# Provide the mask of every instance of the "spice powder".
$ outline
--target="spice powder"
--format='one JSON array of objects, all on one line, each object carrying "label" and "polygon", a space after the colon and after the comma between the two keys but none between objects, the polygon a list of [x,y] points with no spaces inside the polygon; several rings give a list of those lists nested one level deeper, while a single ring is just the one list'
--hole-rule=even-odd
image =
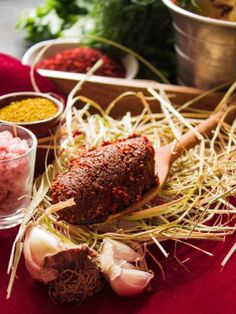
[{"label": "spice powder", "polygon": [[57,113],[58,109],[57,105],[52,101],[45,98],[39,97],[34,98],[29,98],[18,101],[14,101],[0,109],[0,119],[5,121],[12,122],[31,122],[43,120],[48,119],[52,117]]},{"label": "spice powder", "polygon": [[102,66],[94,72],[94,75],[98,75],[102,76],[124,78],[125,76],[125,69],[123,65],[119,61],[111,59],[111,58],[99,51],[88,47],[76,47],[78,48],[67,49],[41,61],[37,64],[37,68],[47,69],[50,70],[71,72],[78,73],[87,73],[99,59],[103,61]]}]

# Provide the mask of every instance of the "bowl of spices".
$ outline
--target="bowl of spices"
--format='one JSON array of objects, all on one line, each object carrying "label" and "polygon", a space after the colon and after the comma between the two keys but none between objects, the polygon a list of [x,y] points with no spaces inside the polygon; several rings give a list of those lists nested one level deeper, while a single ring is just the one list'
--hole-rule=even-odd
[{"label": "bowl of spices", "polygon": [[[64,104],[59,99],[47,94],[35,92],[19,92],[15,93],[7,94],[0,97],[0,122],[15,124],[26,128],[34,133],[39,141],[46,147],[49,143],[48,137],[52,136],[55,132],[60,123],[61,118],[64,108]],[[36,174],[38,174],[44,170],[45,160],[47,149],[38,147],[37,151],[36,170]],[[52,161],[53,151],[49,156],[49,161]]]},{"label": "bowl of spices", "polygon": [[31,200],[32,187],[34,175],[37,140],[34,134],[27,129],[17,125],[11,124],[0,123],[0,229],[6,229],[19,224],[24,216],[25,211]]},{"label": "bowl of spices", "polygon": [[76,82],[85,79],[85,74],[99,59],[103,59],[103,65],[90,77],[85,80],[89,82],[98,84],[100,83],[126,81],[128,79],[132,79],[136,77],[139,69],[138,61],[133,56],[128,54],[123,56],[120,60],[114,59],[100,51],[92,48],[81,45],[77,39],[58,39],[54,40],[48,40],[37,43],[28,49],[22,59],[22,64],[32,66],[34,63],[39,74],[49,78],[55,82],[62,91],[66,92],[72,89]]},{"label": "bowl of spices", "polygon": [[86,74],[89,70],[98,60],[102,60],[103,62],[102,66],[97,69],[94,73],[94,75],[121,78],[125,78],[126,74],[125,68],[123,64],[117,60],[111,58],[99,51],[85,46],[80,47],[68,48],[60,52],[58,52],[54,55],[50,57],[45,58],[37,63],[36,68],[39,69],[44,69],[58,71],[62,71],[76,73]]}]

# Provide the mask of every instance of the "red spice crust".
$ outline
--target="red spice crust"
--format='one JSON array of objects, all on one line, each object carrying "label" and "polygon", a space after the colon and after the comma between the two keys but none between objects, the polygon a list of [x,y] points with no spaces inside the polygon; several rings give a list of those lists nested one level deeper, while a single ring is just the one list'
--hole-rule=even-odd
[{"label": "red spice crust", "polygon": [[57,176],[52,185],[51,194],[51,198],[53,203],[66,200],[73,197],[77,205],[64,209],[58,212],[60,218],[72,223],[78,224],[84,220],[90,220],[117,212],[128,206],[132,203],[141,199],[143,194],[158,183],[157,179],[154,172],[154,149],[151,143],[146,137],[133,135],[126,139],[118,140],[112,143],[106,143],[101,147],[84,153],[78,158],[74,160],[70,163],[68,171]]},{"label": "red spice crust", "polygon": [[77,73],[87,73],[90,68],[100,59],[103,61],[103,65],[94,73],[97,75],[111,77],[117,77],[121,78],[125,77],[125,70],[122,64],[114,60],[103,54],[99,51],[92,49],[88,47],[77,47],[79,48],[68,49],[56,54],[52,57],[43,60],[38,63],[36,67],[50,70],[54,70],[70,72]]}]

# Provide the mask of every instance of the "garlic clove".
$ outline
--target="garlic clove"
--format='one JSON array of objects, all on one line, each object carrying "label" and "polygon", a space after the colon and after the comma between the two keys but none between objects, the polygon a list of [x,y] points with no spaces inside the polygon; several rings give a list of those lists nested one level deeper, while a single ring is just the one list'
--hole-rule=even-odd
[{"label": "garlic clove", "polygon": [[123,260],[121,264],[121,261],[119,265],[122,269],[137,269],[134,265],[128,262],[124,261]]},{"label": "garlic clove", "polygon": [[34,279],[47,283],[55,279],[57,275],[56,271],[52,269],[44,269],[41,264],[36,262],[34,255],[32,253],[31,248],[30,237],[26,237],[24,242],[23,251],[25,259],[25,264],[28,271]]},{"label": "garlic clove", "polygon": [[109,281],[112,288],[118,295],[129,297],[130,296],[134,296],[139,294],[143,292],[147,287],[150,281],[153,277],[153,273],[145,272],[140,270],[134,269],[122,269],[121,275]]},{"label": "garlic clove", "polygon": [[103,244],[103,248],[98,257],[99,257],[99,259],[100,267],[104,276],[108,281],[114,279],[119,276],[120,276],[121,272],[121,268],[114,262],[113,252],[111,243],[107,242],[104,242]]},{"label": "garlic clove", "polygon": [[148,272],[142,271],[138,269],[129,261],[135,261],[140,258],[140,255],[136,253],[133,249],[122,243],[111,239],[104,239],[98,256],[100,264],[101,270],[104,276],[110,284],[113,290],[118,294],[122,296],[133,296],[139,294],[144,291],[147,287],[151,279],[153,278],[153,274]]},{"label": "garlic clove", "polygon": [[42,265],[43,260],[46,254],[53,254],[57,252],[58,252],[60,244],[61,241],[55,236],[51,233],[49,232],[45,229],[38,226],[37,226],[28,231],[30,232],[28,236],[27,238],[26,236],[26,241],[28,240],[29,241],[29,245],[31,252],[31,254],[33,258],[38,265]]},{"label": "garlic clove", "polygon": [[110,238],[105,238],[104,240],[104,244],[109,243],[112,245],[113,254],[116,259],[123,259],[130,262],[139,260],[141,257],[138,253],[129,246],[126,244],[116,240],[114,240]]}]

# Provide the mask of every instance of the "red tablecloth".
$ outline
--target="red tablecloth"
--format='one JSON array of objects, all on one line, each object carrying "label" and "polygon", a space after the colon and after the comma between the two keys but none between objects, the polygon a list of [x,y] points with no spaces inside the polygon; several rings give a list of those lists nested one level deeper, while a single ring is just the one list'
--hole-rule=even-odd
[{"label": "red tablecloth", "polygon": [[[50,299],[47,292],[47,287],[31,279],[24,266],[24,262],[22,257],[17,273],[17,279],[15,283],[11,299],[6,301],[6,293],[8,278],[6,273],[11,247],[18,228],[7,230],[0,232],[0,314],[17,314],[21,313],[38,314],[68,313],[103,314],[173,314],[230,314],[236,313],[236,253],[222,272],[220,263],[236,240],[236,236],[231,237],[222,243],[205,241],[194,243],[202,248],[214,253],[213,257],[208,256],[185,245],[179,245],[177,249],[178,257],[182,261],[190,258],[185,264],[189,271],[179,265],[173,257],[166,260],[160,253],[157,247],[152,249],[162,263],[167,278],[164,282],[157,267],[151,263],[150,265],[156,273],[153,283],[153,291],[131,298],[123,298],[114,294],[108,286],[79,306],[75,304],[65,304],[55,305]],[[0,54],[0,95],[11,92],[32,90],[29,75],[29,68],[21,65],[19,61],[13,58]],[[56,88],[44,78],[37,76],[38,83],[43,91],[57,92]],[[167,251],[173,254],[173,243],[169,242],[164,244]]]},{"label": "red tablecloth", "polygon": [[[236,240],[235,235],[223,242],[197,242],[200,247],[214,253],[213,257],[208,256],[200,252],[181,244],[177,249],[178,257],[182,260],[190,258],[185,264],[189,271],[187,271],[171,258],[165,261],[165,258],[159,254],[158,248],[153,248],[162,261],[166,276],[166,281],[162,280],[160,272],[156,266],[151,265],[156,274],[153,283],[153,291],[145,293],[139,296],[130,298],[125,298],[115,295],[108,286],[102,291],[84,301],[80,306],[73,304],[54,304],[50,299],[48,295],[47,287],[40,283],[33,281],[25,269],[23,257],[20,263],[11,299],[6,301],[6,291],[8,279],[6,272],[11,246],[17,230],[15,229],[0,231],[1,262],[0,267],[0,313],[7,314],[31,313],[36,314],[68,313],[119,314],[123,313],[132,314],[155,314],[153,313],[170,314],[214,314],[232,314],[236,312],[236,300],[235,296],[236,288],[236,255],[233,256],[225,268],[221,271],[220,263],[231,247]],[[169,252],[173,251],[173,245],[166,242],[165,247]]]},{"label": "red tablecloth", "polygon": [[[30,76],[30,67],[22,65],[21,62],[13,57],[0,53],[0,95],[2,95],[13,92],[29,91],[33,91],[33,87],[31,83]],[[35,74],[36,81],[40,91],[45,92],[58,93],[58,89],[54,85],[52,82],[36,73]]]}]

